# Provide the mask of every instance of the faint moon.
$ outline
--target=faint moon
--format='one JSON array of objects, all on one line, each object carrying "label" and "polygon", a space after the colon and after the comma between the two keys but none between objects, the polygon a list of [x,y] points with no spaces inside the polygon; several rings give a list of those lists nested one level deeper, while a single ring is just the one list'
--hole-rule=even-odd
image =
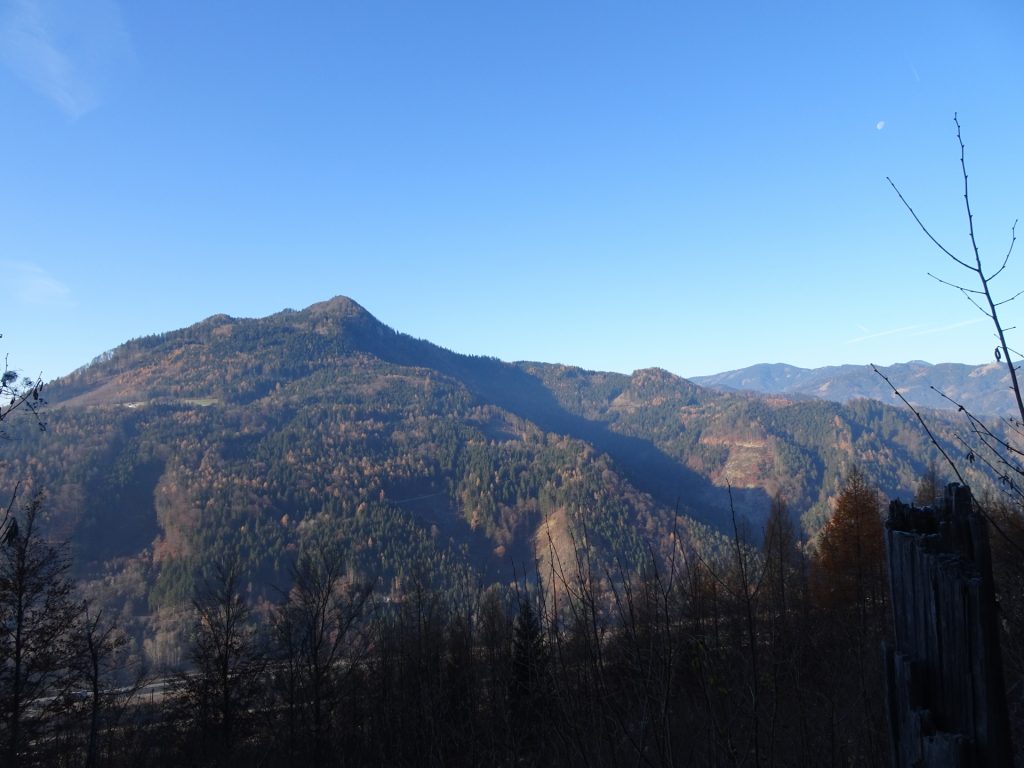
[{"label": "faint moon", "polygon": [[881,131],[885,126],[885,122],[883,119],[882,121],[878,121],[875,126],[877,130]]}]

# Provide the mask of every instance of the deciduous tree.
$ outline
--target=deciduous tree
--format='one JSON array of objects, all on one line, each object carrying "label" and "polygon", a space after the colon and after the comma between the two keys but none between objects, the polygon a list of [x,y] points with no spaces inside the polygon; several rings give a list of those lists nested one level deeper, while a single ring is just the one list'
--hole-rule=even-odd
[{"label": "deciduous tree", "polygon": [[250,609],[239,589],[239,571],[237,563],[218,564],[213,578],[200,589],[193,601],[195,621],[189,658],[193,668],[183,679],[183,692],[190,705],[209,755],[220,765],[232,765],[238,756],[236,746],[239,740],[241,721],[259,689],[264,666],[263,657],[254,628],[250,622]]},{"label": "deciduous tree", "polygon": [[12,516],[0,550],[0,719],[4,765],[13,768],[23,764],[35,735],[63,706],[62,697],[70,691],[74,678],[74,632],[81,614],[81,607],[73,597],[74,585],[70,575],[71,563],[66,544],[52,544],[43,538],[39,529],[40,497],[36,496],[26,505],[20,518]]},{"label": "deciduous tree", "polygon": [[357,627],[367,607],[372,590],[370,586],[346,580],[343,561],[325,545],[316,545],[301,555],[292,573],[293,584],[286,601],[277,611],[275,635],[282,663],[289,730],[293,737],[302,731],[306,732],[313,761],[319,763],[328,750],[340,683],[350,669],[352,658],[361,652],[366,639],[357,633]]}]

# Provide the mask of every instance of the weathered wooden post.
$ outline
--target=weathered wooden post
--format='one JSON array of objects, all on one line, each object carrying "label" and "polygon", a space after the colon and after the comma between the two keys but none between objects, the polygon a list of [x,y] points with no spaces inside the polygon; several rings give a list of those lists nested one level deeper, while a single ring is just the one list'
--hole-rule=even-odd
[{"label": "weathered wooden post", "polygon": [[948,485],[942,506],[922,509],[891,501],[885,532],[894,626],[893,645],[886,647],[887,700],[895,768],[921,768],[928,767],[977,768],[1012,766],[1012,752],[999,641],[988,535],[985,520],[974,509],[970,489],[955,483]]}]

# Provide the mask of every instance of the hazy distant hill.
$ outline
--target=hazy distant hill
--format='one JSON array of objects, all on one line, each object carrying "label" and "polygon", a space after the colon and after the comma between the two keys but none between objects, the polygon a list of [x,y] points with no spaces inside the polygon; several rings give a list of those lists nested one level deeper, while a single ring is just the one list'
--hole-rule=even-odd
[{"label": "hazy distant hill", "polygon": [[[427,579],[452,589],[512,578],[513,568],[550,567],[552,552],[567,563],[583,545],[604,563],[635,561],[678,542],[713,549],[731,525],[729,496],[756,536],[774,493],[781,493],[810,532],[822,523],[845,470],[857,462],[886,495],[909,494],[933,452],[907,411],[867,400],[839,403],[717,392],[655,368],[622,374],[460,355],[390,329],[348,298],[340,297],[297,311],[288,310],[260,320],[214,316],[191,327],[127,342],[49,387],[48,432],[40,434],[26,420],[0,448],[0,485],[45,490],[52,525],[72,539],[80,569],[141,605],[159,606],[187,598],[196,577],[224,556],[237,557],[247,569],[255,593],[281,583],[299,545],[320,539],[336,543],[352,572],[376,579],[382,591],[399,593],[410,579]],[[933,428],[950,444],[951,424],[937,418]]]},{"label": "hazy distant hill", "polygon": [[[938,390],[978,415],[990,414],[1004,415],[1012,412],[1015,406],[1011,395],[1009,375],[1004,365],[995,362],[979,366],[948,363],[933,365],[919,360],[881,368],[909,401],[920,406],[955,411],[957,407],[933,390]],[[843,402],[859,398],[871,398],[886,402],[897,402],[889,387],[869,366],[847,365],[805,369],[783,364],[759,364],[747,368],[691,379],[696,383],[717,389],[811,397]]]}]

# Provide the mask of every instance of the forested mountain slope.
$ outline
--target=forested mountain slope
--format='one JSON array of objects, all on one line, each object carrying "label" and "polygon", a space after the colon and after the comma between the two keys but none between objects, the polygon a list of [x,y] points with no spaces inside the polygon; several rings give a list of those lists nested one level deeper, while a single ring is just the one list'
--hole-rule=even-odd
[{"label": "forested mountain slope", "polygon": [[[298,312],[289,310],[259,320],[215,316],[186,329],[130,341],[49,387],[48,431],[37,434],[26,421],[0,449],[2,487],[45,491],[51,524],[72,541],[80,571],[89,577],[123,581],[140,605],[161,606],[188,598],[197,577],[223,556],[240,557],[257,594],[283,582],[298,546],[322,537],[340,543],[349,569],[396,595],[410,578],[426,579],[445,589],[463,589],[544,565],[551,551],[569,556],[584,542],[605,562],[636,561],[681,541],[685,546],[716,548],[731,524],[728,484],[738,513],[756,538],[773,494],[781,493],[810,534],[822,523],[845,470],[858,463],[884,493],[908,495],[933,453],[909,413],[869,400],[833,403],[715,392],[655,368],[627,375],[461,355],[393,331],[348,298],[339,297]],[[952,426],[936,414],[935,428],[950,441]]]}]

